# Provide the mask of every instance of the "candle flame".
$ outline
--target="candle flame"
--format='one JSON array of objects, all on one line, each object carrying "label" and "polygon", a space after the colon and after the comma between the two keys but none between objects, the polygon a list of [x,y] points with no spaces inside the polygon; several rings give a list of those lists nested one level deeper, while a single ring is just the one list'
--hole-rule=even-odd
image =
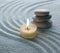
[{"label": "candle flame", "polygon": [[26,22],[27,26],[26,28],[27,28],[28,31],[29,29],[28,25],[29,27],[29,19],[27,17],[27,24]]},{"label": "candle flame", "polygon": [[27,28],[29,25],[29,19],[27,17]]}]

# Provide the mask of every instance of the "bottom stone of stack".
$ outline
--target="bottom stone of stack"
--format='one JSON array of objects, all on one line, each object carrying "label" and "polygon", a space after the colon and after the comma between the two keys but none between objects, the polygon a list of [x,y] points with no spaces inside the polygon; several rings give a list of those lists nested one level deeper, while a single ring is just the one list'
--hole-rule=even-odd
[{"label": "bottom stone of stack", "polygon": [[32,22],[36,24],[38,28],[45,29],[50,28],[52,26],[52,22],[50,21],[47,21],[43,22],[39,23],[41,22]]}]

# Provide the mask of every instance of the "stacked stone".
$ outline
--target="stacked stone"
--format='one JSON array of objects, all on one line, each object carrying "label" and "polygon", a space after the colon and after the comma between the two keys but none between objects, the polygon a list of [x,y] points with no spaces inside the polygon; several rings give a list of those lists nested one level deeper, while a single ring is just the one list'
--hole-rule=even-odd
[{"label": "stacked stone", "polygon": [[46,9],[37,9],[35,12],[35,16],[33,20],[34,22],[37,26],[38,27],[43,29],[50,28],[51,27],[51,23],[53,22],[50,21],[51,15],[49,15],[49,11]]}]

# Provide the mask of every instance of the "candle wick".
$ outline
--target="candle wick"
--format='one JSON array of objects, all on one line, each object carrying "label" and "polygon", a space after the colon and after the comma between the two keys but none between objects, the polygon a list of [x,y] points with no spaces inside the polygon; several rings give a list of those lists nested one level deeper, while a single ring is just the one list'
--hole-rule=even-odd
[{"label": "candle wick", "polygon": [[28,30],[29,30],[28,26],[27,29]]}]

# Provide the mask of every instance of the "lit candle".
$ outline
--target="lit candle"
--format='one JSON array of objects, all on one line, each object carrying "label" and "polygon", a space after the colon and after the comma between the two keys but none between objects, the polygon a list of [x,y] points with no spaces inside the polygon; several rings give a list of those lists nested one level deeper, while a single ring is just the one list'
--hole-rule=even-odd
[{"label": "lit candle", "polygon": [[29,19],[27,19],[27,23],[25,25],[21,25],[20,28],[21,36],[25,38],[34,38],[36,35],[37,30],[37,26],[34,24],[30,24]]}]

